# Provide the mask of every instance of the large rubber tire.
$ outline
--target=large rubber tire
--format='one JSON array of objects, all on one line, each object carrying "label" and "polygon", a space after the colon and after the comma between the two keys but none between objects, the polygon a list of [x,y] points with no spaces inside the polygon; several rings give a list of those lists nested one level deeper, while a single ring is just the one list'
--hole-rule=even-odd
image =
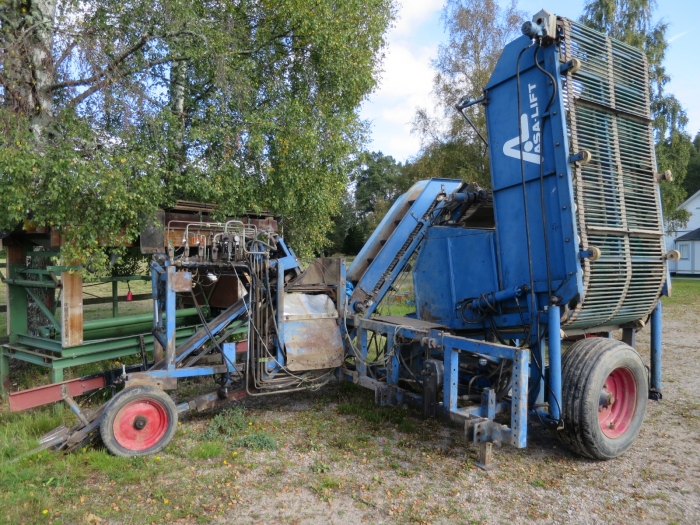
[{"label": "large rubber tire", "polygon": [[606,338],[588,338],[576,342],[564,354],[562,362],[562,416],[564,428],[557,433],[563,444],[576,453],[596,460],[608,460],[618,457],[630,448],[638,436],[645,414],[648,395],[647,375],[643,362],[635,350],[623,342]]},{"label": "large rubber tire", "polygon": [[143,456],[158,452],[169,444],[177,430],[178,412],[175,404],[169,396],[158,388],[147,386],[137,386],[120,391],[107,405],[103,419],[100,424],[100,433],[104,444],[109,451],[117,456],[124,457]]}]

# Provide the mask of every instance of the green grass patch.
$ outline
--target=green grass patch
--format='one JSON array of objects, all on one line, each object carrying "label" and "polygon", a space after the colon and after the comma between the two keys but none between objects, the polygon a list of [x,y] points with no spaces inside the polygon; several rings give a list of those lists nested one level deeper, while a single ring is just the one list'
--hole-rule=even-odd
[{"label": "green grass patch", "polygon": [[664,306],[698,306],[700,303],[700,279],[689,279],[672,278],[672,293],[671,297],[665,297],[661,300]]},{"label": "green grass patch", "polygon": [[44,434],[62,424],[68,414],[64,404],[56,404],[45,408],[26,412],[14,413],[7,411],[0,412],[0,460],[6,460],[13,459],[35,447],[39,438]]},{"label": "green grass patch", "polygon": [[311,483],[311,488],[318,494],[322,501],[328,500],[332,495],[334,491],[336,491],[342,487],[342,481],[335,477],[324,475],[315,483]]},{"label": "green grass patch", "polygon": [[223,445],[220,443],[209,442],[205,442],[200,444],[191,450],[189,454],[188,454],[190,458],[195,459],[200,459],[204,460],[209,459],[220,456],[223,451]]},{"label": "green grass patch", "polygon": [[407,410],[401,408],[388,406],[383,407],[375,405],[373,393],[367,390],[350,383],[343,383],[341,387],[341,401],[337,406],[338,413],[345,415],[353,415],[361,418],[376,426],[385,423],[402,426],[404,431],[414,431],[416,427],[415,423],[408,418],[409,414]]},{"label": "green grass patch", "polygon": [[233,441],[234,445],[254,450],[274,450],[278,448],[277,442],[265,432],[255,432],[246,436],[242,436]]},{"label": "green grass patch", "polygon": [[206,429],[201,435],[201,439],[204,441],[229,440],[234,438],[248,427],[242,407],[237,406],[226,410],[216,415],[209,423]]}]

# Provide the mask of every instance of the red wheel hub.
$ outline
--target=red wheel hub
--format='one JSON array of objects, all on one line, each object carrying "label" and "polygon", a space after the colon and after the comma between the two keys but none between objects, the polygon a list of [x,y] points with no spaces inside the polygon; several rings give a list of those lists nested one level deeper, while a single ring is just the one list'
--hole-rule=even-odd
[{"label": "red wheel hub", "polygon": [[149,398],[141,398],[130,401],[118,411],[113,423],[114,437],[118,444],[128,450],[137,451],[145,450],[157,444],[166,434],[169,423],[169,417],[166,409],[159,401]]},{"label": "red wheel hub", "polygon": [[613,370],[604,383],[599,402],[599,424],[604,435],[613,439],[622,436],[628,429],[636,412],[637,400],[637,385],[632,371],[627,368],[621,367]]}]

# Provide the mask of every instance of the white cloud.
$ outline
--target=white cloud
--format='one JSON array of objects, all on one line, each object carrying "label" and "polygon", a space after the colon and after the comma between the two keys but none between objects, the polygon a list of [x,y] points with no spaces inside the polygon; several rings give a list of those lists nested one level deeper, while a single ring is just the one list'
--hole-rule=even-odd
[{"label": "white cloud", "polygon": [[403,37],[408,36],[430,16],[443,7],[444,0],[400,0],[399,4],[398,19],[394,28],[391,36],[395,37]]},{"label": "white cloud", "polygon": [[413,49],[395,44],[387,54],[384,65],[385,70],[378,93],[384,96],[410,96],[418,93],[422,94],[430,91],[432,86],[433,71],[430,65],[430,59],[435,56],[436,48],[425,48]]},{"label": "white cloud", "polygon": [[[373,150],[379,150],[402,161],[417,154],[420,148],[420,138],[411,134],[411,123],[418,107],[423,107],[431,111],[436,104],[431,95],[434,72],[430,63],[437,55],[437,50],[441,33],[435,22],[435,14],[442,8],[443,0],[402,0],[397,23],[388,36],[388,45],[383,66],[383,71],[378,89],[363,106],[361,113],[362,117],[372,122],[372,142],[368,147]],[[430,24],[431,36],[428,40],[416,38],[415,34],[423,28],[426,23]]]}]

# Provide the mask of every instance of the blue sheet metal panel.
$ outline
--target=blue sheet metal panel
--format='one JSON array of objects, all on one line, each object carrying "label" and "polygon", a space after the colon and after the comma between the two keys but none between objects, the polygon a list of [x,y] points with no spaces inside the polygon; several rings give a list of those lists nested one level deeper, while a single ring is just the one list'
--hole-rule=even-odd
[{"label": "blue sheet metal panel", "polygon": [[351,264],[347,271],[347,279],[353,282],[357,282],[362,278],[370,252],[378,250],[380,241],[391,236],[395,228],[394,221],[403,218],[403,211],[412,195],[419,195],[427,185],[429,181],[425,180],[416,182],[412,188],[407,192],[398,197],[387,213],[362,248]]},{"label": "blue sheet metal panel", "polygon": [[[348,280],[357,282],[353,296],[353,300],[361,296],[361,291],[370,295],[374,288],[378,284],[396,256],[407,241],[419,222],[430,208],[438,194],[443,190],[449,195],[463,183],[458,180],[434,178],[428,181],[421,181],[398,200],[367,242],[358,256],[348,270]],[[367,255],[376,253],[371,262],[367,265]],[[411,208],[403,211],[399,220],[399,212],[409,203]],[[392,229],[393,224],[397,219],[401,222]],[[415,199],[413,203],[406,202],[406,198]],[[376,252],[378,246],[382,241],[384,245]],[[417,189],[422,189],[416,197]],[[363,264],[366,268],[363,273]]]},{"label": "blue sheet metal panel", "polygon": [[[583,292],[574,211],[574,206],[564,108],[562,103],[557,46],[541,47],[538,52],[539,63],[553,75],[557,89],[549,111],[545,111],[553,90],[549,78],[534,66],[535,45],[523,52],[520,64],[520,93],[517,88],[516,67],[518,54],[531,43],[528,38],[522,37],[507,45],[486,89],[488,100],[486,110],[497,235],[498,256],[500,264],[500,284],[503,289],[530,283],[521,164],[525,174],[533,270],[536,292],[547,290],[547,265],[544,234],[546,221],[551,277],[555,293],[566,302]],[[540,191],[541,168],[544,181],[544,200]],[[518,111],[518,96],[521,102],[520,115]]]},{"label": "blue sheet metal panel", "polygon": [[[455,308],[458,301],[468,298],[474,298],[497,290],[495,255],[493,242],[494,232],[490,230],[468,229],[437,226],[428,229],[424,242],[417,258],[413,274],[417,311],[419,319],[445,325],[454,328],[465,328],[469,326]],[[464,312],[467,318],[471,317],[471,312]]]}]

